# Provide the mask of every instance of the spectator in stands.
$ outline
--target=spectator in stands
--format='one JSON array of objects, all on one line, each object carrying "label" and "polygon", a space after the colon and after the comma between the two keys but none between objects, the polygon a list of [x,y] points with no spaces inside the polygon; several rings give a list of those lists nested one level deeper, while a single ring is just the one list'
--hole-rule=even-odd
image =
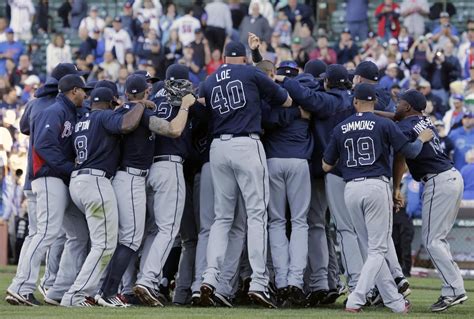
[{"label": "spectator in stands", "polygon": [[359,50],[357,46],[353,41],[349,29],[345,28],[341,34],[339,42],[334,49],[337,55],[337,64],[344,64],[350,61],[358,61],[358,52]]},{"label": "spectator in stands", "polygon": [[317,48],[312,51],[309,55],[309,56],[311,60],[315,59],[319,59],[323,61],[328,65],[337,63],[337,55],[335,51],[331,48],[328,45],[328,40],[326,36],[319,36],[317,42]]},{"label": "spectator in stands", "polygon": [[221,52],[217,49],[216,49],[212,52],[211,57],[211,59],[207,65],[206,66],[206,71],[207,75],[209,75],[213,73],[224,63]]},{"label": "spectator in stands", "polygon": [[72,63],[72,54],[71,49],[69,45],[65,43],[64,35],[57,33],[53,38],[52,42],[47,46],[46,55],[46,70],[49,75],[54,67],[60,63]]},{"label": "spectator in stands", "polygon": [[139,20],[143,22],[143,21],[148,20],[150,21],[150,28],[156,32],[158,32],[159,28],[159,19],[162,14],[162,7],[160,1],[144,0],[143,3],[143,7],[136,5],[137,1],[135,2],[133,7]]},{"label": "spectator in stands", "polygon": [[10,24],[10,28],[12,28],[16,34],[19,40],[30,40],[32,35],[31,30],[32,26],[33,18],[35,14],[35,9],[32,0],[9,0],[8,2],[10,6],[11,13]]},{"label": "spectator in stands", "polygon": [[392,86],[399,83],[397,76],[398,72],[398,66],[396,63],[392,63],[390,64],[389,64],[385,71],[385,75],[381,78],[379,84],[381,88],[389,90],[393,87]]},{"label": "spectator in stands", "polygon": [[425,36],[420,36],[419,38],[415,40],[409,51],[410,52],[410,56],[413,61],[413,64],[415,64],[423,68],[427,62],[428,61],[428,57],[431,57],[432,53],[431,48]]},{"label": "spectator in stands", "polygon": [[462,125],[462,120],[464,116],[469,110],[466,109],[464,103],[464,96],[460,94],[454,94],[451,98],[452,106],[445,114],[443,120],[446,126],[446,132],[448,133],[452,130],[456,129]]},{"label": "spectator in stands", "polygon": [[210,62],[211,58],[211,54],[208,41],[204,37],[204,35],[201,29],[195,29],[195,39],[190,45],[193,50],[193,60],[196,65],[202,70],[201,75],[201,80],[204,80],[205,76],[205,69],[206,65]]},{"label": "spectator in stands", "polygon": [[412,45],[413,43],[413,38],[409,35],[408,30],[405,26],[403,26],[400,28],[400,32],[397,39],[398,41],[398,45],[400,49],[400,51],[406,50],[408,51]]},{"label": "spectator in stands", "polygon": [[304,4],[298,2],[298,0],[288,0],[288,5],[283,8],[288,18],[292,25],[292,28],[295,29],[295,24],[298,22],[302,24],[306,24],[309,26],[309,30],[313,28],[313,22],[311,18],[312,14],[313,14],[312,9],[308,6]]},{"label": "spectator in stands", "polygon": [[368,27],[368,15],[367,17],[368,9],[368,0],[347,0],[345,21],[347,22],[351,35],[355,41],[365,41],[369,30]]},{"label": "spectator in stands", "polygon": [[30,58],[28,54],[24,54],[20,56],[19,61],[17,68],[17,72],[22,80],[26,79],[27,77],[31,75],[35,75],[35,73],[31,64]]},{"label": "spectator in stands", "polygon": [[104,19],[101,18],[98,14],[98,7],[96,6],[91,6],[88,16],[82,19],[81,23],[80,21],[79,29],[84,28],[88,30],[90,36],[92,37],[94,30],[97,29],[103,31],[106,25]]},{"label": "spectator in stands", "polygon": [[450,131],[449,136],[453,142],[455,146],[453,157],[454,165],[456,169],[460,170],[467,164],[466,159],[466,155],[468,151],[474,149],[474,114],[470,112],[469,113],[465,113],[462,119],[462,126]]},{"label": "spectator in stands", "polygon": [[[121,67],[119,71],[119,74],[118,79],[116,84],[118,93],[121,98],[125,96],[125,83],[127,78],[129,74],[131,74],[127,69],[126,67]],[[134,69],[133,73],[136,69]]]},{"label": "spectator in stands", "polygon": [[474,20],[467,20],[466,31],[466,35],[465,39],[459,47],[458,50],[458,58],[460,62],[462,70],[462,78],[465,79],[469,78],[469,69],[474,63]]},{"label": "spectator in stands", "polygon": [[173,29],[172,29],[170,33],[170,36],[168,41],[165,45],[165,53],[167,61],[167,65],[169,65],[175,63],[182,56],[183,46],[181,42],[180,41],[177,30]]},{"label": "spectator in stands", "polygon": [[27,103],[30,99],[34,97],[34,92],[38,89],[41,82],[38,76],[36,75],[30,75],[23,81],[22,82],[23,86],[21,98],[21,104],[23,105]]},{"label": "spectator in stands", "polygon": [[418,90],[424,95],[427,100],[428,101],[432,103],[433,107],[433,112],[436,116],[438,118],[442,119],[445,115],[449,108],[448,108],[447,104],[443,103],[442,99],[435,95],[431,92],[431,84],[427,81],[425,80],[420,82],[418,86]]},{"label": "spectator in stands", "polygon": [[176,18],[176,5],[171,2],[167,4],[165,11],[165,15],[162,16],[160,20],[161,40],[161,41],[163,45],[168,41],[170,29],[172,25]]},{"label": "spectator in stands", "polygon": [[415,38],[417,38],[425,33],[425,19],[429,14],[429,6],[427,0],[404,0],[401,4],[400,11],[402,17],[404,18],[403,21],[404,26],[407,28],[409,34]]},{"label": "spectator in stands", "polygon": [[87,1],[85,0],[73,0],[71,3],[71,9],[70,16],[71,14],[70,23],[71,28],[77,30],[79,27],[82,21],[87,15],[87,8],[88,10]]},{"label": "spectator in stands", "polygon": [[40,0],[36,8],[36,11],[34,27],[34,33],[44,33],[49,31],[49,20],[53,18],[49,15],[49,0]]},{"label": "spectator in stands", "polygon": [[[269,25],[272,27],[274,26],[274,5],[268,0],[251,0],[249,7],[248,14],[248,15],[252,16],[252,7],[256,2],[259,6],[259,11],[262,16],[267,20]],[[246,43],[248,41],[246,41],[242,43]]]},{"label": "spectator in stands", "polygon": [[7,32],[6,32],[8,28],[8,22],[6,18],[4,17],[0,17],[0,43],[3,42],[7,41]]},{"label": "spectator in stands", "polygon": [[450,23],[450,16],[448,12],[443,12],[440,14],[439,25],[434,28],[433,33],[433,40],[435,44],[434,49],[442,49],[449,42],[455,45],[459,44],[458,31],[456,27]]},{"label": "spectator in stands", "polygon": [[165,60],[164,54],[164,50],[162,50],[162,46],[157,36],[157,32],[152,29],[148,34],[147,38],[142,41],[137,42],[137,46],[135,52],[139,59],[140,59],[139,64],[144,60],[147,61],[151,60],[154,65],[159,66],[164,64]]},{"label": "spectator in stands", "polygon": [[194,59],[194,55],[193,57],[194,51],[192,45],[188,45],[183,47],[183,57],[177,61],[179,62],[177,63],[184,65],[189,68],[190,75],[190,79],[196,87],[198,86],[200,81],[205,78],[206,74],[206,72],[204,68],[199,66]]},{"label": "spectator in stands", "polygon": [[136,39],[140,34],[141,27],[141,23],[139,19],[134,16],[133,8],[131,3],[130,2],[126,2],[123,6],[123,12],[121,16],[122,24],[123,28],[128,32],[131,39]]},{"label": "spectator in stands", "polygon": [[22,43],[14,40],[14,32],[12,28],[6,28],[6,36],[7,40],[0,43],[0,76],[6,75],[6,70],[5,65],[8,58],[12,59],[15,64],[17,64],[20,56],[24,52],[24,48]]},{"label": "spectator in stands", "polygon": [[44,56],[40,50],[40,46],[38,41],[33,39],[30,44],[28,52],[30,57],[31,63],[33,67],[34,73],[40,75],[44,75],[41,73],[44,65]]},{"label": "spectator in stands", "polygon": [[147,4],[148,1],[151,2],[151,6],[153,6],[155,12],[157,17],[161,17],[163,12],[163,8],[161,3],[160,0],[137,0],[131,1],[133,0],[127,0],[127,2],[129,2],[133,3],[133,10],[136,12],[140,12],[138,11],[146,6],[150,7],[150,4]]},{"label": "spectator in stands", "polygon": [[400,28],[399,15],[400,17],[400,7],[395,3],[391,0],[384,0],[376,9],[374,13],[378,21],[378,36],[386,41],[393,37],[397,38]]},{"label": "spectator in stands", "polygon": [[301,44],[301,38],[297,37],[293,37],[293,40],[291,45],[292,59],[293,60],[297,63],[298,67],[303,68],[304,68],[305,64],[309,61],[309,56],[302,47]]},{"label": "spectator in stands", "polygon": [[213,50],[216,48],[222,52],[226,36],[229,37],[232,35],[233,25],[232,18],[229,6],[221,0],[213,0],[213,2],[206,5],[205,8],[205,12],[207,13],[207,17],[205,35],[209,42],[210,49]]},{"label": "spectator in stands", "polygon": [[72,7],[71,8],[71,3],[68,1],[64,1],[61,6],[57,9],[57,13],[58,17],[62,20],[62,26],[64,29],[69,28],[70,28],[70,23],[69,18],[70,20],[70,14]]},{"label": "spectator in stands", "polygon": [[[400,82],[400,86],[403,90],[407,90],[410,88],[418,89],[419,85],[422,81],[426,82],[426,80],[422,78],[421,73],[421,69],[418,65],[414,65],[411,69],[408,75],[408,77],[406,77],[401,81]],[[412,80],[415,84],[415,87],[411,87],[410,83]]]},{"label": "spectator in stands", "polygon": [[117,60],[120,64],[124,63],[125,52],[130,49],[132,49],[132,43],[128,32],[123,29],[120,17],[116,17],[112,23],[112,28],[106,28],[104,32],[105,44],[105,50],[108,51],[113,52]]},{"label": "spectator in stands", "polygon": [[281,8],[278,12],[278,14],[274,29],[274,32],[279,34],[280,36],[280,42],[287,45],[291,46],[292,32],[291,24],[289,21],[285,11]]},{"label": "spectator in stands", "polygon": [[[18,104],[17,105],[18,99],[16,90],[14,87],[10,87],[7,91],[3,96],[2,100],[0,103],[0,111],[1,109],[3,114],[5,110],[14,110],[17,108]],[[6,117],[2,120],[4,120],[4,124],[6,124],[5,121]]]},{"label": "spectator in stands", "polygon": [[179,18],[174,21],[171,27],[172,30],[177,30],[180,41],[185,46],[189,44],[195,40],[195,31],[201,28],[201,24],[199,20],[193,17],[192,7],[187,7],[185,10],[185,15]]},{"label": "spectator in stands", "polygon": [[125,62],[123,66],[127,69],[128,73],[131,74],[136,71],[137,67],[137,62],[135,56],[135,55],[132,50],[128,51],[127,52],[125,56]]},{"label": "spectator in stands", "polygon": [[272,30],[266,18],[260,14],[260,4],[257,2],[255,2],[251,5],[250,10],[251,14],[245,17],[242,22],[239,29],[240,37],[240,42],[246,44],[247,42],[249,32],[254,34],[259,37],[263,41],[270,42],[272,34]]},{"label": "spectator in stands", "polygon": [[5,76],[8,80],[11,87],[13,87],[19,84],[21,79],[17,72],[15,63],[11,58],[7,58],[6,60],[5,67],[6,72]]},{"label": "spectator in stands", "polygon": [[106,51],[104,55],[104,60],[100,65],[101,68],[105,71],[107,75],[107,79],[113,82],[115,82],[118,78],[120,67],[120,63],[118,63],[113,54],[111,51]]},{"label": "spectator in stands", "polygon": [[294,32],[294,36],[298,36],[300,38],[301,42],[301,46],[304,51],[309,55],[316,47],[316,42],[312,35],[312,32],[309,25],[307,24],[302,24],[299,33]]},{"label": "spectator in stands", "polygon": [[239,35],[238,30],[242,21],[243,21],[243,18],[247,15],[248,9],[246,5],[241,3],[243,1],[239,0],[229,0],[229,6],[231,14],[232,22],[233,29],[231,39],[234,41],[239,41]]},{"label": "spectator in stands", "polygon": [[467,164],[461,170],[461,174],[463,178],[464,184],[464,188],[463,199],[466,200],[474,200],[474,149],[472,149],[466,153],[465,160]]}]

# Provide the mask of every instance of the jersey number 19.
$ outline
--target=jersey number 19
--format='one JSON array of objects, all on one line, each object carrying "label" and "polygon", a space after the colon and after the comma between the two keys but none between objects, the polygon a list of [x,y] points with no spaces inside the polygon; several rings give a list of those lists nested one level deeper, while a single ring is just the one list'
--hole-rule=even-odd
[{"label": "jersey number 19", "polygon": [[345,140],[344,145],[347,151],[347,161],[346,163],[347,167],[365,166],[372,165],[375,161],[375,152],[374,143],[371,137],[359,137],[355,144],[353,138],[349,138]]}]

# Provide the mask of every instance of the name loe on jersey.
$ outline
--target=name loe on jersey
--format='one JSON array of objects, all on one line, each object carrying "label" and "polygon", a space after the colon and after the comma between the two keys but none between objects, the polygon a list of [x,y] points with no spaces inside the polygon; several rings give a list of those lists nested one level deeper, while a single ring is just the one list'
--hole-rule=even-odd
[{"label": "name loe on jersey", "polygon": [[345,134],[351,131],[364,130],[368,130],[372,131],[374,129],[375,121],[361,120],[360,121],[356,121],[345,124],[341,126],[341,127],[343,134]]}]

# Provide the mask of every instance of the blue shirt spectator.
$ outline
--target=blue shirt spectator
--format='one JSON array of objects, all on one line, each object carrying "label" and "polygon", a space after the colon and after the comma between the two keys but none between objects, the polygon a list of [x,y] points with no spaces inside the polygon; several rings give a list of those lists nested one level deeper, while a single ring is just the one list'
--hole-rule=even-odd
[{"label": "blue shirt spectator", "polygon": [[471,113],[466,113],[462,121],[463,126],[451,131],[449,135],[450,139],[454,142],[455,148],[453,156],[454,164],[456,169],[460,170],[467,164],[466,159],[466,153],[474,148],[474,115]]},{"label": "blue shirt spectator", "polygon": [[5,65],[8,58],[10,58],[18,65],[19,57],[23,54],[24,48],[22,43],[14,40],[14,34],[13,29],[7,27],[6,32],[6,41],[0,43],[0,76],[4,76],[6,73],[6,69]]}]

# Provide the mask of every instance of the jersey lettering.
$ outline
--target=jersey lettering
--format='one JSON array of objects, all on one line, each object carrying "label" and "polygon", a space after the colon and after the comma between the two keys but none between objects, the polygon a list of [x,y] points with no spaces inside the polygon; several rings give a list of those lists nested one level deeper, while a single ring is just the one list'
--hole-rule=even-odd
[{"label": "jersey lettering", "polygon": [[77,155],[76,160],[76,164],[81,164],[85,161],[86,161],[88,157],[87,146],[87,138],[85,135],[81,135],[76,137],[74,141],[74,145],[76,152]]},{"label": "jersey lettering", "polygon": [[172,112],[172,108],[170,104],[166,102],[162,102],[158,105],[157,109],[157,113],[158,117],[159,117],[166,120],[170,118]]},{"label": "jersey lettering", "polygon": [[348,158],[346,163],[347,167],[366,166],[372,165],[375,161],[375,152],[374,143],[371,137],[361,137],[357,139],[356,145],[357,151],[354,146],[354,142],[353,138],[349,138],[345,140],[344,145],[348,153]]},{"label": "jersey lettering", "polygon": [[245,106],[246,104],[246,98],[242,82],[239,80],[234,80],[227,83],[226,88],[225,96],[220,85],[213,88],[211,95],[211,105],[213,109],[218,109],[221,114],[224,114],[230,111],[230,109],[236,110]]}]

